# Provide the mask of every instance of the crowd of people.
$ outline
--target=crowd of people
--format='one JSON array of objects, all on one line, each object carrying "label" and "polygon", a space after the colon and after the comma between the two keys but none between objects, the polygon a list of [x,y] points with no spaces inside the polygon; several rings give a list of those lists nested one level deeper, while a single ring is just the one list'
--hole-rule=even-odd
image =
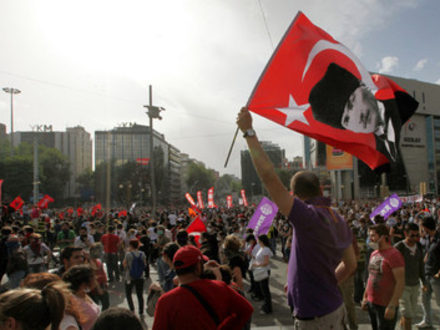
[{"label": "crowd of people", "polygon": [[[440,248],[439,219],[440,203],[435,199],[404,205],[385,220],[381,215],[369,217],[380,201],[356,201],[331,203],[331,199],[322,195],[318,176],[305,170],[294,175],[290,185],[291,194],[281,182],[252,129],[252,121],[247,109],[241,109],[237,122],[247,141],[256,170],[268,193],[279,209],[267,233],[257,233],[247,225],[256,207],[214,208],[201,210],[169,208],[152,214],[146,209],[138,208],[128,212],[113,210],[77,214],[66,212],[61,220],[59,210],[39,209],[36,205],[17,212],[3,206],[0,246],[0,282],[6,274],[0,297],[0,329],[91,329],[145,329],[144,313],[154,317],[153,329],[250,329],[254,306],[259,306],[259,314],[269,317],[274,311],[271,289],[271,264],[275,254],[287,264],[286,299],[295,329],[357,329],[356,304],[367,310],[373,329],[394,329],[398,320],[403,329],[409,329],[416,320],[418,297],[422,294],[423,319],[417,325],[420,329],[433,326],[432,294],[440,307]],[[112,307],[108,288],[119,283],[124,290],[129,309]],[[200,233],[188,235],[187,227],[194,221],[201,221],[206,229]],[[158,281],[150,283],[152,266],[157,271]],[[133,287],[136,293],[137,305],[133,301]],[[149,297],[144,301],[145,291]]]},{"label": "crowd of people", "polygon": [[[261,301],[260,313],[264,315],[273,313],[270,279],[270,260],[277,253],[285,262],[289,261],[294,225],[281,214],[277,215],[267,235],[257,236],[246,226],[255,209],[242,207],[202,210],[201,218],[208,230],[198,237],[190,235],[184,230],[193,219],[185,209],[158,212],[156,219],[152,220],[148,210],[139,210],[119,218],[117,209],[96,215],[72,216],[60,221],[55,210],[41,210],[30,208],[22,214],[16,213],[4,214],[2,220],[0,277],[7,276],[7,281],[3,281],[0,308],[3,315],[18,323],[32,321],[28,326],[33,329],[47,327],[49,321],[61,329],[92,329],[101,313],[110,307],[108,286],[121,281],[130,311],[142,317],[145,312],[155,316],[154,328],[161,329],[173,328],[169,321],[185,324],[190,321],[181,317],[194,318],[189,301],[193,293],[184,286],[188,283],[197,290],[196,296],[203,297],[203,305],[211,304],[218,320],[225,320],[233,328],[249,328],[253,309],[247,300]],[[433,201],[405,205],[386,220],[377,215],[373,220],[367,217],[380,201],[353,201],[334,204],[332,209],[343,217],[353,233],[349,241],[353,244],[357,263],[356,271],[339,284],[347,316],[346,322],[350,329],[357,329],[356,304],[368,310],[374,329],[382,329],[384,322],[394,329],[399,309],[402,327],[409,330],[415,317],[418,296],[422,293],[424,316],[420,327],[432,325],[431,297],[440,298],[440,253],[437,215],[440,205]],[[200,328],[209,328],[211,320],[209,312],[201,313]],[[157,270],[158,280],[145,287],[150,278],[151,266]],[[212,287],[205,286],[205,279],[214,279],[223,282]],[[144,298],[145,292],[154,303],[146,308]],[[185,305],[186,314],[172,306]],[[136,307],[131,296],[134,287],[137,299]],[[29,317],[28,312],[48,317]],[[26,308],[27,304],[36,304],[36,308]],[[387,317],[390,312],[393,317],[389,321]],[[45,310],[44,303],[52,307]],[[178,287],[180,292],[172,291]]]}]

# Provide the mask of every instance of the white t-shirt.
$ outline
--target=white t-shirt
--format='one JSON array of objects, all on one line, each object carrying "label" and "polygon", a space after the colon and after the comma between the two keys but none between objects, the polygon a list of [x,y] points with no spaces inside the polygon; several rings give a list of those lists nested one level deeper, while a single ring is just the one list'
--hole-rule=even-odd
[{"label": "white t-shirt", "polygon": [[174,214],[169,214],[168,217],[169,221],[172,226],[175,226],[176,224],[177,216]]},{"label": "white t-shirt", "polygon": [[[260,247],[257,251],[255,255],[255,260],[257,264],[259,264],[263,263],[266,256],[269,256],[269,260],[273,255],[273,254],[269,247]],[[270,268],[270,264],[268,264],[268,265],[263,268],[266,268],[268,271]]]},{"label": "white t-shirt", "polygon": [[72,315],[68,314],[64,314],[64,316],[59,326],[59,328],[60,330],[64,330],[70,327],[75,327],[73,328],[80,329],[76,320]]}]

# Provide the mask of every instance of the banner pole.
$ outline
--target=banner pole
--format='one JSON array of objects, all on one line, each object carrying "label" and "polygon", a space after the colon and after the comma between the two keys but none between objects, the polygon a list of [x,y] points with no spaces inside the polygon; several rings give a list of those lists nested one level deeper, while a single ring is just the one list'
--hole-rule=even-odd
[{"label": "banner pole", "polygon": [[239,130],[238,126],[237,128],[234,135],[229,151],[224,165],[224,168],[226,168],[232,151],[234,145],[239,131]]}]

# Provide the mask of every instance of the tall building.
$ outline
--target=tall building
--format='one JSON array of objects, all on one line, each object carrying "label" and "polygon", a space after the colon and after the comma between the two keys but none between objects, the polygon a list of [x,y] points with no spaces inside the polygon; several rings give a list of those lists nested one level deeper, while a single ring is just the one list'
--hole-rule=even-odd
[{"label": "tall building", "polygon": [[78,177],[87,169],[92,169],[92,142],[90,134],[83,127],[79,126],[67,128],[65,132],[59,131],[53,131],[52,125],[36,125],[34,131],[20,131],[14,132],[14,148],[24,142],[32,145],[36,141],[39,145],[43,145],[49,148],[54,148],[58,150],[67,157],[70,165],[70,177],[66,187],[65,197],[79,197],[78,185],[76,181]]},{"label": "tall building", "polygon": [[[423,82],[411,79],[389,76],[394,82],[403,88],[419,102],[419,106],[415,114],[401,128],[399,148],[400,146],[401,158],[392,167],[390,173],[386,174],[386,191],[396,192],[401,194],[412,193],[432,193],[439,194],[440,188],[440,85]],[[353,170],[342,171],[340,180],[344,189],[343,198],[353,198],[376,197],[381,194],[381,177],[377,175],[361,161],[355,161],[352,166],[357,166],[357,176]],[[305,158],[310,159],[314,169],[326,170],[326,153],[324,144],[305,137],[303,142],[309,144],[305,150]],[[355,196],[355,185],[359,185],[359,194]],[[332,182],[336,180],[335,172],[332,172],[333,178]]]},{"label": "tall building", "polygon": [[[150,128],[147,126],[134,124],[125,124],[108,131],[95,131],[95,165],[98,166],[102,163],[111,160],[117,167],[128,162],[135,162],[140,158],[151,158],[150,139]],[[170,205],[176,202],[180,197],[180,154],[179,150],[167,142],[164,135],[154,130],[153,135],[153,147],[155,158],[160,154],[161,160],[154,160],[156,168],[161,167],[166,170],[163,174],[161,186],[156,188],[158,201]]]},{"label": "tall building", "polygon": [[[259,178],[255,169],[248,149],[241,151],[241,164],[242,184],[244,188],[251,198],[256,195],[260,195],[263,193],[263,189],[262,184]],[[280,148],[279,146],[271,142],[267,141],[261,141],[262,148],[267,154],[270,159],[276,168],[282,168],[285,157],[285,150]]]}]

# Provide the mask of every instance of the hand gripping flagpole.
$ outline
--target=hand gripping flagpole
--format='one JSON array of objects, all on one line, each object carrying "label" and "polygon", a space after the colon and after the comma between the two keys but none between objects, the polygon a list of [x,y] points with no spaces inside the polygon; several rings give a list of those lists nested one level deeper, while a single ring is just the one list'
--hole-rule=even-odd
[{"label": "hand gripping flagpole", "polygon": [[234,145],[239,131],[239,129],[237,126],[235,133],[230,147],[229,150],[224,166],[224,168],[226,168]]}]

